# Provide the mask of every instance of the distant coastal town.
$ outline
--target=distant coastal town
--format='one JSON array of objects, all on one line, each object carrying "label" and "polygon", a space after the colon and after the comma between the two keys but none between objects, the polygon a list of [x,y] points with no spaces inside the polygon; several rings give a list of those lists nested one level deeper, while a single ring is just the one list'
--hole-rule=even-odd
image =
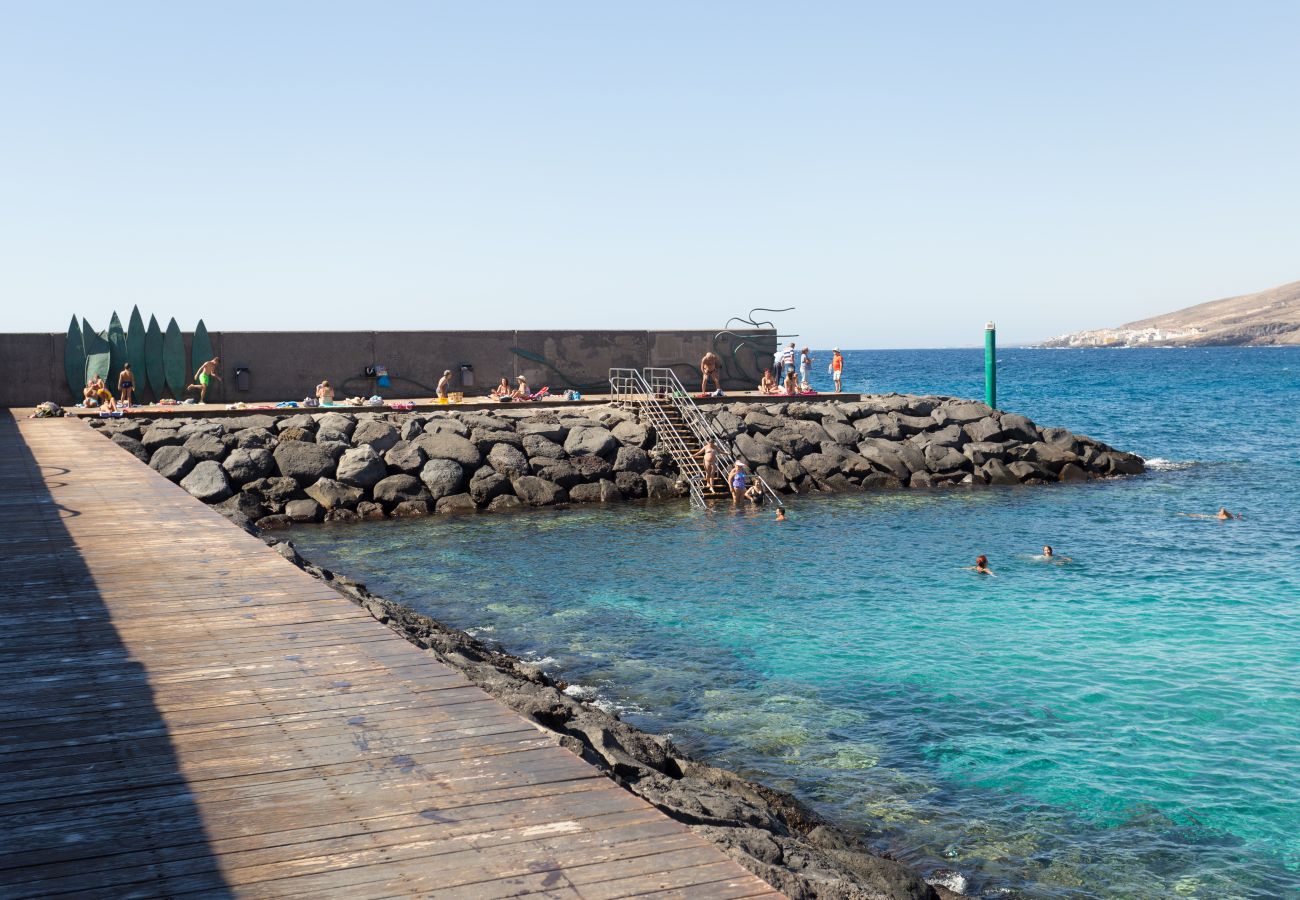
[{"label": "distant coastal town", "polygon": [[1171,331],[1159,328],[1132,329],[1128,328],[1112,328],[1064,334],[1044,340],[1039,346],[1049,348],[1065,347],[1074,348],[1109,347],[1177,346],[1181,344],[1198,343],[1206,333],[1204,329],[1194,328]]}]

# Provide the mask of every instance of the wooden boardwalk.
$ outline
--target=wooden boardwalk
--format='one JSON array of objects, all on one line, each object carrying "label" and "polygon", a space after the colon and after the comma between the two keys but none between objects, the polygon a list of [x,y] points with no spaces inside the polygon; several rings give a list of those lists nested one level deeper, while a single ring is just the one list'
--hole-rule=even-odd
[{"label": "wooden boardwalk", "polygon": [[0,897],[495,897],[530,895],[558,898],[781,896],[708,843],[607,779],[480,690],[74,419],[15,421],[0,409]]}]

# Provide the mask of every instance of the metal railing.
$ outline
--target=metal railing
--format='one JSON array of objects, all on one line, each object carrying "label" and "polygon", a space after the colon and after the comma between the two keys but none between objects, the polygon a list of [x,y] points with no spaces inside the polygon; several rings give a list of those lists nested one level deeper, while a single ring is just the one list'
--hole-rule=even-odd
[{"label": "metal railing", "polygon": [[[644,381],[656,399],[656,403],[666,402],[673,407],[701,445],[712,439],[716,450],[716,465],[724,483],[728,485],[727,476],[739,454],[732,442],[716,425],[705,416],[682,384],[674,371],[669,368],[649,367],[644,370]],[[764,479],[755,472],[751,472],[750,476],[777,507],[784,506],[779,496]]]},{"label": "metal railing", "polygon": [[659,439],[668,450],[689,488],[692,507],[705,509],[704,491],[708,481],[701,462],[687,445],[677,427],[640,371],[634,369],[610,368],[609,381],[614,405],[627,409],[636,409],[655,429]]}]

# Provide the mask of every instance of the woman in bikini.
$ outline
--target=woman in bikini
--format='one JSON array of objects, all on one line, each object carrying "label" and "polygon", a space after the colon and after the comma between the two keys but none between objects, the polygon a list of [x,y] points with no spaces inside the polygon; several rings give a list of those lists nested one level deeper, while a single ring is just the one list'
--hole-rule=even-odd
[{"label": "woman in bikini", "polygon": [[759,392],[765,394],[773,394],[777,392],[778,388],[776,380],[771,369],[769,368],[765,370],[758,388]]},{"label": "woman in bikini", "polygon": [[493,398],[499,398],[504,396],[508,396],[511,392],[507,379],[503,376],[500,381],[499,385],[491,391],[489,396]]}]

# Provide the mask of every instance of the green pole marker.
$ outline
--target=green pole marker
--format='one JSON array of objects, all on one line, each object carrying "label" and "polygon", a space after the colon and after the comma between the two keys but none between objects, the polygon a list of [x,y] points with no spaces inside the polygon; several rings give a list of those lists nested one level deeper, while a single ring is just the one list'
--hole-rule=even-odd
[{"label": "green pole marker", "polygon": [[991,408],[997,409],[996,347],[996,324],[990,321],[986,324],[985,335],[985,402]]}]

